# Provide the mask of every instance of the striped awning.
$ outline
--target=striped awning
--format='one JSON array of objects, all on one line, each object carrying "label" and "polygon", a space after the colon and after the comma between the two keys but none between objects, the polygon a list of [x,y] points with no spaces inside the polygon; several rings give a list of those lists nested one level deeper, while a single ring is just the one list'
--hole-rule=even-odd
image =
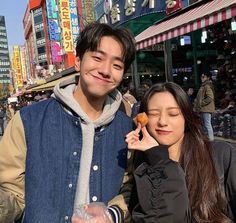
[{"label": "striped awning", "polygon": [[28,90],[28,92],[38,91],[42,91],[51,90],[55,87],[54,86],[63,81],[68,80],[71,78],[73,78],[77,75],[79,74],[77,73],[73,73],[73,74],[63,77],[60,78],[46,83],[35,87],[31,89]]},{"label": "striped awning", "polygon": [[236,16],[236,0],[213,0],[183,13],[178,15],[177,16],[164,21],[154,25],[148,28],[141,33],[137,36],[136,36],[137,50],[142,49],[167,40],[176,37],[186,34],[191,32],[214,24],[231,18]]}]

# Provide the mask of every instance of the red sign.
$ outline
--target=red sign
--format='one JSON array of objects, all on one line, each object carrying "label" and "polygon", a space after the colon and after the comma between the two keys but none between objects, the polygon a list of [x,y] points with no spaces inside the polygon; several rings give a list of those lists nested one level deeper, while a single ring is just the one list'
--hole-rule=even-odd
[{"label": "red sign", "polygon": [[170,14],[182,8],[181,0],[166,0],[166,10],[167,14]]}]

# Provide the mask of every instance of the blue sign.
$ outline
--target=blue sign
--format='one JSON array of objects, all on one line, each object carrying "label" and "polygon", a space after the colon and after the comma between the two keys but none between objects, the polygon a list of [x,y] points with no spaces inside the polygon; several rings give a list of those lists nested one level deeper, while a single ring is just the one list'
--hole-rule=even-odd
[{"label": "blue sign", "polygon": [[59,31],[58,20],[56,19],[48,19],[48,23],[49,37],[50,40],[59,41],[60,41],[60,35]]},{"label": "blue sign", "polygon": [[76,0],[69,0],[70,13],[71,21],[72,34],[73,40],[73,44],[76,44],[76,41],[78,37],[79,33],[79,29],[78,16],[77,7]]},{"label": "blue sign", "polygon": [[48,18],[52,18],[56,19],[57,18],[57,14],[56,10],[55,12],[56,6],[55,0],[47,0],[46,3],[47,12],[47,16]]},{"label": "blue sign", "polygon": [[110,24],[115,25],[119,25],[128,21],[142,16],[145,15],[158,12],[162,12],[166,10],[166,5],[164,0],[163,1],[157,0],[159,1],[151,0],[144,0],[140,1],[132,0],[120,0],[115,3],[114,3],[108,15],[107,16],[109,25]]},{"label": "blue sign", "polygon": [[[149,14],[161,12],[166,12],[166,1],[164,0],[119,0],[114,3],[111,8],[108,14],[106,16],[104,12],[104,16],[106,17],[108,23],[114,26],[118,26],[130,20],[132,20]],[[188,6],[188,0],[182,0],[181,2],[183,8],[187,6]]]}]

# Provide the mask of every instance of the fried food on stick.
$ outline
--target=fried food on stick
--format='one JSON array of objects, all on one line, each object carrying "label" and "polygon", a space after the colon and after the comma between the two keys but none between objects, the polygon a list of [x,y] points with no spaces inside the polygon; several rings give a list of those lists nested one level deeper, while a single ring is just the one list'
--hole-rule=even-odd
[{"label": "fried food on stick", "polygon": [[142,128],[148,123],[148,118],[145,112],[144,112],[137,114],[137,116],[132,120],[134,121],[137,126],[139,122],[140,123]]}]

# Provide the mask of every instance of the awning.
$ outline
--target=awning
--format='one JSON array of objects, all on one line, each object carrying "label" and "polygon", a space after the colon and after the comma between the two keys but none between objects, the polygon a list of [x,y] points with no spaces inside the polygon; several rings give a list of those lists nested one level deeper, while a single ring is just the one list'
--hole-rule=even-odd
[{"label": "awning", "polygon": [[191,32],[214,24],[231,18],[236,16],[236,0],[213,0],[183,13],[178,15],[177,16],[167,20],[154,25],[148,28],[137,36],[136,35],[137,50],[142,49],[147,47],[167,40],[176,37],[186,34]]},{"label": "awning", "polygon": [[29,90],[32,92],[33,91],[39,91],[52,90],[57,83],[58,85],[58,83],[68,79],[73,78],[77,75],[78,75],[78,73],[74,73],[74,74],[63,77],[60,78],[55,80],[41,85],[33,88]]}]

